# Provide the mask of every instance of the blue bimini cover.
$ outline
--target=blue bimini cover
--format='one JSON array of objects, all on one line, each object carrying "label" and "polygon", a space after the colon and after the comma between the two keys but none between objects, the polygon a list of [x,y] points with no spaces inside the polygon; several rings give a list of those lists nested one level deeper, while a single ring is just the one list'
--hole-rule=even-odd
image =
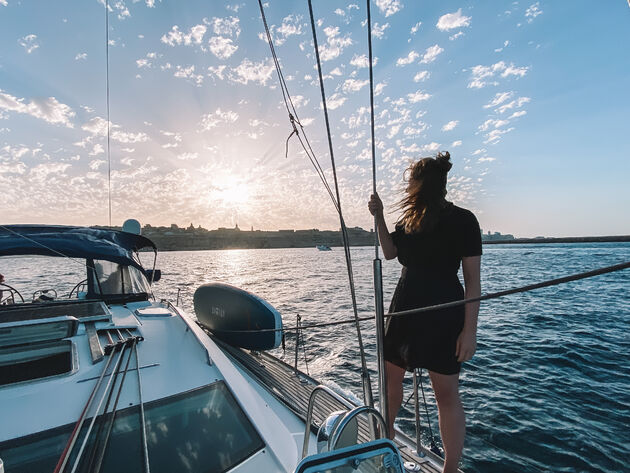
[{"label": "blue bimini cover", "polygon": [[133,259],[133,253],[143,248],[152,248],[155,252],[156,246],[152,241],[140,235],[115,230],[73,226],[37,225],[6,225],[0,227],[0,256],[31,255],[57,256],[88,259],[99,259],[136,267],[141,270],[143,269],[139,263]]}]

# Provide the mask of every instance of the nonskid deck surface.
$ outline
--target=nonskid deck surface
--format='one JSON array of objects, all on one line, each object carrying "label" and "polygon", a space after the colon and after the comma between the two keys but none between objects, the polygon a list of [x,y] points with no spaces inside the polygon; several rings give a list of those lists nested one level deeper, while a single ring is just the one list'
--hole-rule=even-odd
[{"label": "nonskid deck surface", "polygon": [[[307,413],[309,398],[311,393],[318,383],[313,379],[303,373],[296,374],[295,370],[290,366],[272,355],[262,352],[253,355],[241,349],[230,346],[212,337],[215,342],[238,363],[255,376],[257,380],[272,392],[297,415],[305,421]],[[410,451],[411,440],[406,444],[397,436],[395,442],[399,448],[403,461],[414,462],[420,466],[420,472],[429,473],[437,473],[441,471],[436,461],[431,461],[429,457],[419,458]],[[313,417],[314,424],[321,425],[327,416],[332,412],[347,409],[340,402],[329,396],[319,396],[315,402]],[[359,418],[359,441],[364,442],[370,441],[368,422],[363,418]]]}]

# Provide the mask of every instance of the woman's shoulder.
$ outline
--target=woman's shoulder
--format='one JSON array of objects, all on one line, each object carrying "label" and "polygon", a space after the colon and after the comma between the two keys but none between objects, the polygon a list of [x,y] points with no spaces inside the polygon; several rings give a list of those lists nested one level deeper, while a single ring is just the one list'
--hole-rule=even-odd
[{"label": "woman's shoulder", "polygon": [[458,206],[453,204],[451,210],[451,214],[457,217],[469,219],[473,219],[477,220],[473,212],[467,209]]}]

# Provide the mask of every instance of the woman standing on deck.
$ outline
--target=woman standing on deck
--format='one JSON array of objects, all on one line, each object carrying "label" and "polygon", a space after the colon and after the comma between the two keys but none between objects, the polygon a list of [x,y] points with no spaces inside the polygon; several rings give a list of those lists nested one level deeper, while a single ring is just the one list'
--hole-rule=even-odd
[{"label": "woman standing on deck", "polygon": [[[384,256],[388,260],[397,257],[403,266],[401,275],[390,306],[390,313],[480,296],[480,274],[481,236],[478,221],[470,211],[456,206],[445,199],[447,174],[452,166],[449,152],[444,152],[433,158],[423,158],[409,166],[405,173],[407,188],[398,208],[403,212],[393,232],[389,233],[383,214],[383,205],[378,195],[372,195],[368,205],[370,212],[376,217],[378,233]],[[393,423],[403,399],[402,382],[406,371],[424,367],[428,370],[438,406],[440,431],[445,452],[444,473],[456,472],[463,448],[465,433],[465,417],[458,390],[460,364],[471,359],[476,349],[476,334],[479,303],[470,303],[463,306],[387,319],[384,347],[389,405],[389,436],[394,437]],[[465,292],[457,275],[461,261],[465,288]]]}]

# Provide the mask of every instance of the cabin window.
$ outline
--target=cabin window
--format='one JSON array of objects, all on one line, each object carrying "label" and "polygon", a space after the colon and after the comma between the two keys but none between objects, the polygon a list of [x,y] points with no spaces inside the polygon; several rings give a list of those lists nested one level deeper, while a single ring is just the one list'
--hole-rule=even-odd
[{"label": "cabin window", "polygon": [[[150,468],[152,473],[170,473],[174,472],[191,473],[221,472],[229,470],[264,447],[264,443],[223,382],[218,382],[211,385],[164,399],[145,404],[145,411]],[[6,442],[0,444],[0,458],[4,463],[5,471],[12,473],[49,473],[53,471],[74,426],[71,424]],[[101,470],[104,473],[135,473],[143,470],[143,460],[138,406],[118,411]],[[89,464],[90,455],[96,445],[97,421],[77,472],[88,472],[94,467]],[[77,445],[81,444],[89,421],[85,423]],[[73,466],[77,449],[75,446],[70,462]],[[102,428],[100,442],[106,429]]]},{"label": "cabin window", "polygon": [[113,262],[102,260],[94,260],[94,267],[98,283],[94,283],[94,289],[98,294],[102,289],[102,294],[106,295],[123,294],[129,294],[150,293],[149,285],[144,274],[136,268],[132,266],[125,266]]}]

